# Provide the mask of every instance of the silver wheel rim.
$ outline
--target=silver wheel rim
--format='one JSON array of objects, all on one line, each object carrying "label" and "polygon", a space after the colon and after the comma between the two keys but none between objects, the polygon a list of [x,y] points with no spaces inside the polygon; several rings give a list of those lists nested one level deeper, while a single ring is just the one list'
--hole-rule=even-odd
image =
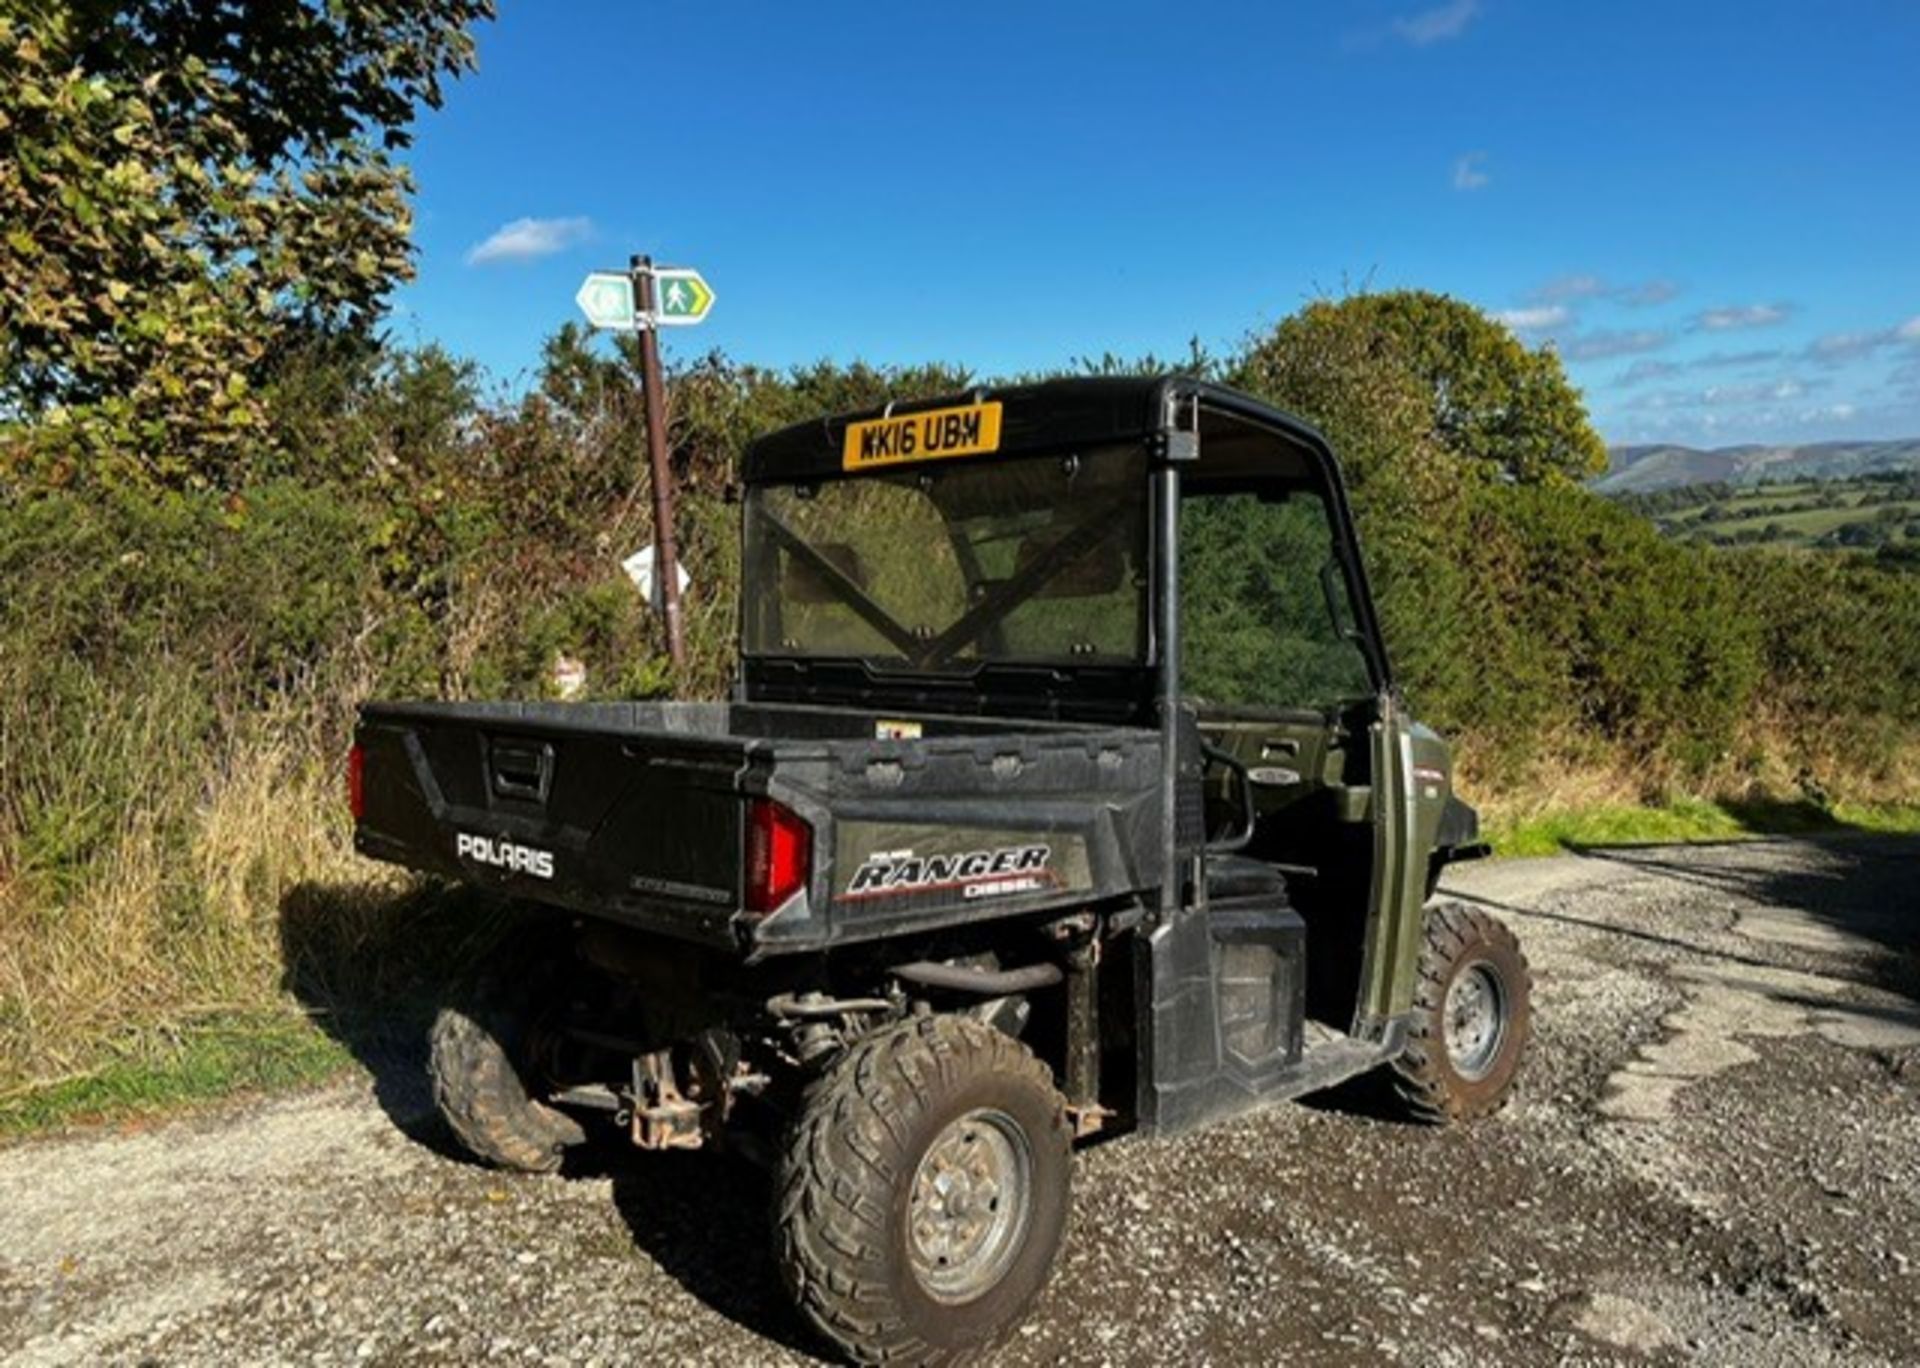
[{"label": "silver wheel rim", "polygon": [[1024,1243],[1029,1217],[1033,1159],[1025,1133],[1009,1115],[996,1109],[982,1108],[968,1112],[941,1130],[922,1158],[913,1179],[906,1216],[906,1239],[909,1261],[918,1282],[930,1297],[945,1303],[963,1303],[983,1295],[1005,1275]]},{"label": "silver wheel rim", "polygon": [[1502,1046],[1506,1030],[1506,995],[1501,979],[1491,966],[1481,961],[1464,967],[1456,976],[1448,990],[1443,1011],[1443,1033],[1449,1060],[1456,1073],[1467,1080],[1478,1080],[1488,1074]]}]

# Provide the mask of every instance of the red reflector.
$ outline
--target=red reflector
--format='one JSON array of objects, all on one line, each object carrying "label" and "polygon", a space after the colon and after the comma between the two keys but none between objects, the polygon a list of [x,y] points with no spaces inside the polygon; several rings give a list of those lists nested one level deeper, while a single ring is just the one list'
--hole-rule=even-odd
[{"label": "red reflector", "polygon": [[347,771],[347,783],[350,812],[356,823],[362,819],[364,812],[364,786],[363,781],[364,761],[362,748],[356,743],[350,748]]},{"label": "red reflector", "polygon": [[749,801],[745,893],[746,909],[756,913],[770,913],[805,886],[810,872],[812,828],[790,809],[769,799],[757,798]]}]

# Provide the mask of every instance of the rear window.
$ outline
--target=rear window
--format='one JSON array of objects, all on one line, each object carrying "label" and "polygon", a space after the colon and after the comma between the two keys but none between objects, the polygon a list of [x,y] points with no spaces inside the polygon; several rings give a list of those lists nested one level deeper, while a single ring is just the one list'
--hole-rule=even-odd
[{"label": "rear window", "polygon": [[964,669],[981,662],[1136,663],[1146,656],[1146,453],[1136,445],[1071,455],[913,466],[883,474],[755,486],[747,494],[745,650],[757,655],[851,657],[916,670]]}]

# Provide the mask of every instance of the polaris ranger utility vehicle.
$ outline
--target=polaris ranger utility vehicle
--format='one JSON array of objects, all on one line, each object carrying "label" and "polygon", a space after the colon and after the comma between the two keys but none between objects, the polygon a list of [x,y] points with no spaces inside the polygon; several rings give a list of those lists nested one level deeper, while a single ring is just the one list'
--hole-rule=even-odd
[{"label": "polaris ranger utility vehicle", "polygon": [[477,1156],[516,1169],[549,1170],[599,1122],[654,1150],[733,1142],[772,1158],[778,1262],[807,1320],[856,1360],[944,1362],[992,1342],[1030,1305],[1053,1263],[1067,1213],[1071,1145],[1095,1134],[1171,1135],[1388,1064],[1413,1111],[1432,1120],[1476,1118],[1504,1102],[1529,1037],[1529,971],[1510,932],[1472,909],[1426,905],[1443,864],[1482,853],[1474,812],[1452,795],[1448,748],[1408,716],[1389,670],[1334,455],[1310,427],[1237,393],[1186,378],[1064,380],[803,423],[759,440],[744,454],[740,680],[729,703],[366,704],[353,759],[357,847],[368,855],[494,889],[529,906],[522,928],[437,1020],[431,1048],[435,1095],[450,1127]]}]

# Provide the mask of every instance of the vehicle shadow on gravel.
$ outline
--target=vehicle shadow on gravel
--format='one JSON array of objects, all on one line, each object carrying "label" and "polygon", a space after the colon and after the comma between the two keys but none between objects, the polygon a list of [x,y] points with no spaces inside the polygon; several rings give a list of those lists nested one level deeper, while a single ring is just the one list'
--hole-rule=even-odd
[{"label": "vehicle shadow on gravel", "polygon": [[[1724,895],[1731,906],[1759,930],[1744,953],[1707,945],[1677,927],[1673,930],[1618,925],[1569,910],[1553,910],[1508,904],[1455,889],[1442,889],[1447,894],[1507,915],[1547,920],[1670,948],[1707,959],[1764,969],[1778,966],[1772,943],[1800,946],[1835,959],[1826,976],[1920,999],[1920,895],[1914,891],[1920,872],[1920,835],[1845,831],[1812,836],[1770,837],[1680,845],[1573,846],[1569,853]],[[1704,861],[1692,855],[1706,847],[1753,852],[1758,858]],[[1785,845],[1805,853],[1805,858],[1769,859],[1767,851]],[[1864,953],[1846,953],[1849,942]]]},{"label": "vehicle shadow on gravel", "polygon": [[[1804,921],[1884,952],[1866,967],[1875,986],[1920,997],[1920,895],[1914,890],[1920,871],[1920,835],[1849,832],[1789,839],[1811,857],[1785,862],[1771,860],[1698,862],[1686,859],[1684,847],[1643,846],[1578,848],[1574,853],[1730,895],[1743,903],[1742,912]],[[1779,842],[1764,840],[1740,844],[1761,848]]]},{"label": "vehicle shadow on gravel", "polygon": [[738,1157],[706,1152],[642,1154],[616,1152],[607,1147],[604,1172],[611,1179],[614,1204],[638,1248],[690,1294],[719,1315],[813,1362],[822,1348],[788,1301],[773,1257],[771,1220],[772,1176]]},{"label": "vehicle shadow on gravel", "polygon": [[[279,927],[285,986],[370,1075],[377,1104],[406,1139],[451,1162],[475,1166],[434,1108],[428,1070],[428,1035],[446,985],[455,984],[512,920],[511,910],[459,890],[304,883],[282,898]],[[562,1180],[609,1182],[616,1210],[638,1249],[689,1293],[720,1315],[811,1360],[820,1349],[786,1299],[772,1255],[769,1174],[736,1157],[705,1152],[637,1154],[611,1131],[567,1155]]]},{"label": "vehicle shadow on gravel", "polygon": [[1339,1114],[1364,1120],[1420,1129],[1431,1128],[1412,1114],[1393,1086],[1391,1070],[1384,1066],[1348,1079],[1320,1091],[1301,1096],[1297,1101],[1311,1110]]},{"label": "vehicle shadow on gravel", "polygon": [[302,882],[283,895],[278,926],[284,987],[298,999],[316,1024],[350,1053],[372,1078],[375,1099],[397,1130],[414,1142],[446,1158],[467,1158],[434,1110],[427,1066],[429,1030],[440,1005],[436,991],[457,980],[470,962],[496,936],[501,917],[495,907],[461,892],[428,886]]}]

